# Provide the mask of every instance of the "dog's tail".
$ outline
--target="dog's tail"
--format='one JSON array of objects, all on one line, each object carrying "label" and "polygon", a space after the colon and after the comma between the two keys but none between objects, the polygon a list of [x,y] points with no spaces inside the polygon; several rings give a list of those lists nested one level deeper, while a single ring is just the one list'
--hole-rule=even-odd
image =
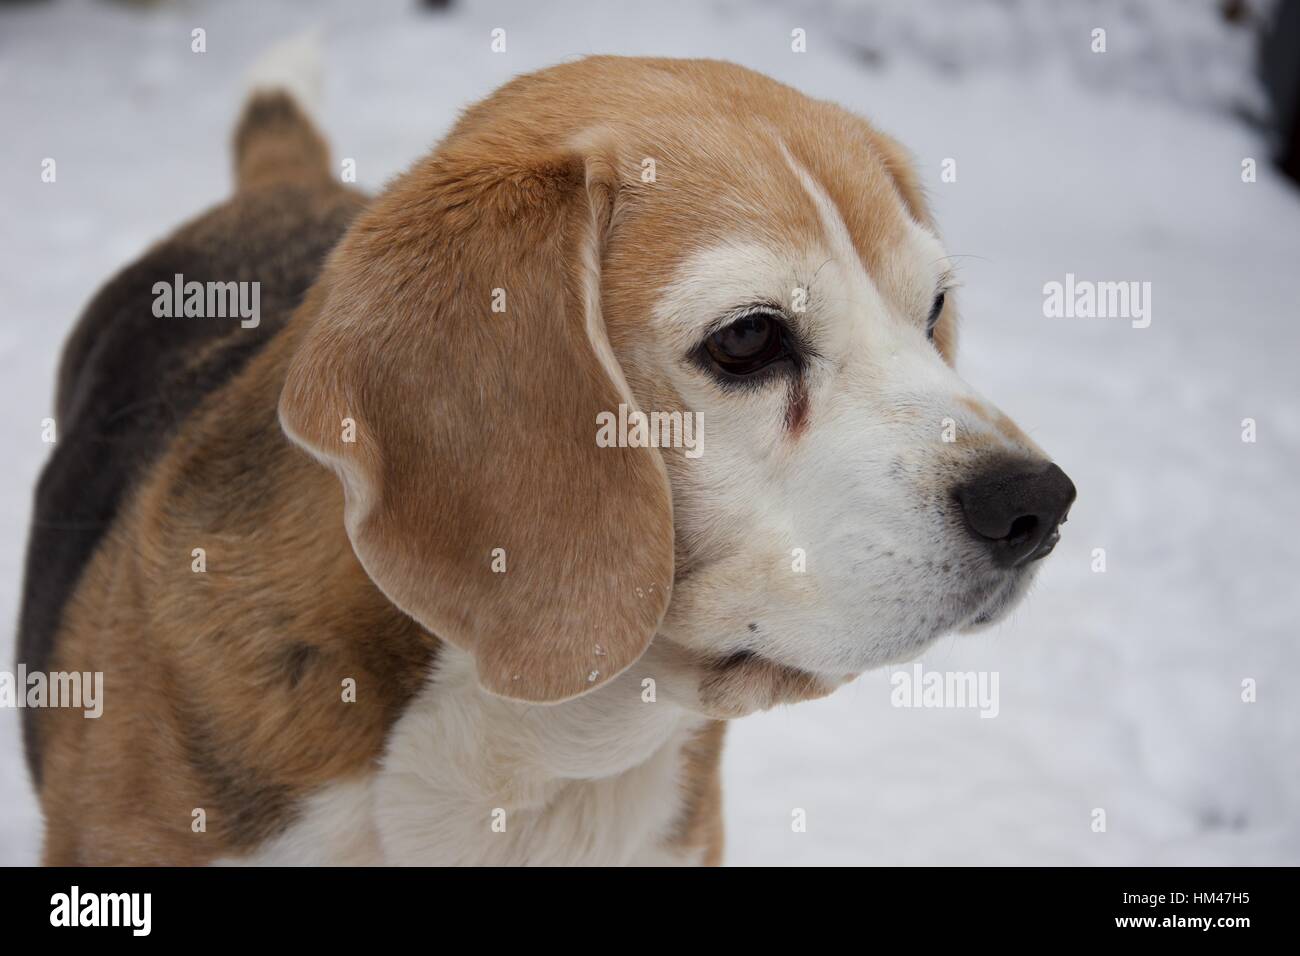
[{"label": "dog's tail", "polygon": [[241,190],[281,182],[318,181],[331,175],[328,144],[311,120],[311,113],[318,108],[322,76],[319,36],[313,32],[282,42],[265,53],[248,73],[249,94],[235,132],[234,157],[237,188]]}]

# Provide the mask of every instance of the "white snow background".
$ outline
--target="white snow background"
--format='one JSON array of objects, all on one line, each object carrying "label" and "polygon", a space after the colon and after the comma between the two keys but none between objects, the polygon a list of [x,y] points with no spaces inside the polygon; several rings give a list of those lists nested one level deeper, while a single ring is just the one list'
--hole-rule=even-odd
[{"label": "white snow background", "polygon": [[[462,108],[512,76],[590,52],[730,58],[861,113],[912,149],[950,251],[961,257],[962,374],[1011,415],[1073,476],[1080,497],[1033,593],[1009,621],[984,635],[944,638],[922,658],[927,669],[998,672],[1000,714],[891,707],[889,673],[871,673],[827,699],[745,719],[731,726],[724,767],[730,864],[1300,864],[1300,706],[1296,691],[1300,435],[1300,195],[1268,166],[1266,143],[1236,114],[1263,109],[1251,76],[1249,39],[1222,26],[1208,2],[1059,4],[975,2],[742,4],[461,2],[439,15],[402,0],[289,4],[233,0],[153,6],[64,1],[0,6],[0,621],[16,621],[32,485],[47,454],[39,423],[52,413],[53,374],[63,338],[97,287],[154,241],[229,191],[229,138],[246,67],[272,43],[319,24],[327,57],[323,123],[337,157],[355,158],[361,184],[373,191],[432,146]],[[1087,279],[1151,281],[1152,325],[1136,330],[1124,319],[1044,319],[1043,285],[1070,272]],[[0,864],[36,862],[40,823],[21,756],[17,711],[0,711]],[[1259,182],[1241,182],[1242,158],[1259,159]],[[190,30],[207,29],[207,53],[190,53]],[[492,28],[507,29],[507,53],[489,52]],[[57,184],[41,183],[42,158],[57,159]],[[1093,27],[1107,29],[1107,53],[1090,52]],[[957,160],[957,183],[940,182],[942,160]],[[791,52],[792,29],[807,30],[807,53]],[[1257,443],[1240,440],[1245,417],[1258,421]],[[1107,571],[1091,571],[1093,548],[1106,548]],[[1243,679],[1257,681],[1258,701],[1242,702]],[[1092,832],[1092,809],[1106,810],[1107,831]],[[793,832],[794,809],[806,810],[807,832]]]}]

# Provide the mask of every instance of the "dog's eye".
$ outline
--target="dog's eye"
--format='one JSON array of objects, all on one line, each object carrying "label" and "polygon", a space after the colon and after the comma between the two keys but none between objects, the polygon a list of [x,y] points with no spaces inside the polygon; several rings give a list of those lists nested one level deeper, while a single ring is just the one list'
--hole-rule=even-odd
[{"label": "dog's eye", "polygon": [[768,311],[757,311],[744,316],[709,336],[704,343],[704,350],[717,367],[730,375],[743,376],[750,375],[776,362],[790,358],[791,354],[780,317]]},{"label": "dog's eye", "polygon": [[945,291],[940,291],[935,298],[933,303],[932,308],[927,320],[926,333],[928,339],[933,341],[934,331],[944,306],[946,293]]}]

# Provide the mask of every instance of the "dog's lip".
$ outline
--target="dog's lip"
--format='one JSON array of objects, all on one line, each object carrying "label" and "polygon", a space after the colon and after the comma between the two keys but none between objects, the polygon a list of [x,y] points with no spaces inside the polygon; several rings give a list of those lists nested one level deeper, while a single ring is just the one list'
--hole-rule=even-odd
[{"label": "dog's lip", "polygon": [[1018,563],[1017,567],[1021,567],[1044,558],[1052,552],[1061,539],[1059,527],[1051,532],[1038,547],[1035,551]]},{"label": "dog's lip", "polygon": [[856,677],[857,673],[826,674],[783,663],[749,649],[743,649],[730,654],[709,659],[707,666],[707,675],[701,686],[701,702],[712,717],[740,716],[782,704],[790,704],[826,696],[838,687]]},{"label": "dog's lip", "polygon": [[1061,538],[1061,527],[1068,521],[1069,513],[1068,508],[1057,524],[1032,553],[1017,563],[1016,567],[1022,567],[1046,557],[1054,550]]},{"label": "dog's lip", "polygon": [[750,649],[744,649],[716,659],[713,663],[712,669],[725,671],[755,663],[759,663],[765,660],[760,654]]},{"label": "dog's lip", "polygon": [[976,605],[972,613],[957,626],[957,630],[967,630],[994,622],[1015,602],[1009,600],[1010,596],[1016,589],[1027,570],[1026,565],[1019,565],[1013,569],[1011,574],[1002,578],[990,591],[985,598]]}]

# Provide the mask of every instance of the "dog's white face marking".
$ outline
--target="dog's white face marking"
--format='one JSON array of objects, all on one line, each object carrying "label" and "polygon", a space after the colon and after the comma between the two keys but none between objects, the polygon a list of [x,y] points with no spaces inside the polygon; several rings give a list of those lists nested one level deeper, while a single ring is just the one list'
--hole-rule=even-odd
[{"label": "dog's white face marking", "polygon": [[983,462],[1001,453],[1041,459],[1042,453],[956,375],[926,335],[926,318],[946,280],[947,259],[936,236],[905,214],[886,241],[870,275],[838,209],[824,188],[786,153],[786,158],[820,221],[819,234],[801,245],[739,235],[706,245],[685,260],[656,303],[655,322],[673,355],[686,355],[726,316],[757,302],[779,306],[805,353],[801,368],[748,387],[727,386],[689,361],[670,361],[662,373],[688,409],[703,412],[708,452],[696,461],[669,455],[680,563],[673,598],[661,632],[669,639],[711,655],[754,654],[803,670],[840,676],[907,659],[945,632],[988,622],[1003,613],[1026,588],[1034,567],[999,568],[972,538],[952,491]]}]

